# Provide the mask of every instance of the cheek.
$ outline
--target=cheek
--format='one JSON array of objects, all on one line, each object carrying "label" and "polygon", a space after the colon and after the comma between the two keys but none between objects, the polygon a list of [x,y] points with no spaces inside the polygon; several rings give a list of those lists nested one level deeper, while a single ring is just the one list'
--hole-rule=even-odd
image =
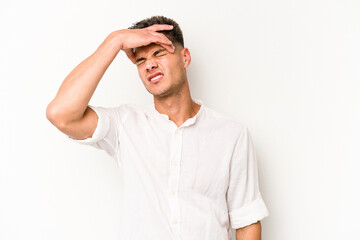
[{"label": "cheek", "polygon": [[144,80],[145,76],[145,72],[143,68],[142,67],[138,67],[137,69],[139,77],[143,80]]},{"label": "cheek", "polygon": [[178,62],[173,59],[169,59],[163,58],[165,59],[160,59],[158,63],[159,63],[165,72],[166,70],[169,75],[175,74],[173,73],[178,71],[177,70],[179,67]]}]

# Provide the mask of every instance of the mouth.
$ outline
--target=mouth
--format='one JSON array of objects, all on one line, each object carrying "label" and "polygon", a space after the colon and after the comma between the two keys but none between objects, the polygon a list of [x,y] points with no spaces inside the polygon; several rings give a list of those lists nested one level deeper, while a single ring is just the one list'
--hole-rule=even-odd
[{"label": "mouth", "polygon": [[159,72],[157,73],[156,73],[148,77],[148,81],[152,82],[150,83],[155,83],[161,80],[164,75],[165,74],[163,74]]}]

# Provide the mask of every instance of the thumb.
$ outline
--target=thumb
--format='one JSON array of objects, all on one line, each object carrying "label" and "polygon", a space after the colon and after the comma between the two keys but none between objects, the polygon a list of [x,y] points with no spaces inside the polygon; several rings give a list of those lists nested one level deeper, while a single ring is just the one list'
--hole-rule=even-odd
[{"label": "thumb", "polygon": [[124,51],[129,59],[131,60],[133,64],[137,63],[135,61],[135,56],[132,50],[133,49],[128,49],[124,50]]}]

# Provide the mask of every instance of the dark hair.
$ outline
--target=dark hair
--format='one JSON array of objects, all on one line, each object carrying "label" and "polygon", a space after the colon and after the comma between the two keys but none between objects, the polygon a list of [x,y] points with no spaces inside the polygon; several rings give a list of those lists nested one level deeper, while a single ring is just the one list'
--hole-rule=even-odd
[{"label": "dark hair", "polygon": [[169,18],[162,16],[153,16],[145,19],[133,24],[129,29],[140,29],[148,27],[155,24],[165,24],[172,25],[173,29],[172,30],[158,31],[159,33],[163,33],[168,39],[174,43],[178,43],[182,45],[182,47],[184,47],[184,43],[183,36],[182,32],[178,24],[173,20]]}]

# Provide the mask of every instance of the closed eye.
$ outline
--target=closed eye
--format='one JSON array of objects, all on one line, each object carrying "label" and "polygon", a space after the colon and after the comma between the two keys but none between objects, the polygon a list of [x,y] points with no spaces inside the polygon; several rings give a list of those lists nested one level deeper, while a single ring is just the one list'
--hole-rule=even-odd
[{"label": "closed eye", "polygon": [[139,66],[145,62],[143,61],[139,61],[141,62],[136,62],[136,65]]},{"label": "closed eye", "polygon": [[145,58],[139,58],[137,59],[136,60],[136,64],[138,65],[144,62],[145,60]]},{"label": "closed eye", "polygon": [[159,49],[153,53],[154,54],[152,55],[157,57],[166,55],[167,51],[164,49]]},{"label": "closed eye", "polygon": [[[164,56],[168,53],[167,52],[165,49],[161,48],[161,49],[156,50],[153,54],[154,57],[159,57]],[[143,57],[136,59],[136,65],[138,66],[145,62],[146,59]]]}]

